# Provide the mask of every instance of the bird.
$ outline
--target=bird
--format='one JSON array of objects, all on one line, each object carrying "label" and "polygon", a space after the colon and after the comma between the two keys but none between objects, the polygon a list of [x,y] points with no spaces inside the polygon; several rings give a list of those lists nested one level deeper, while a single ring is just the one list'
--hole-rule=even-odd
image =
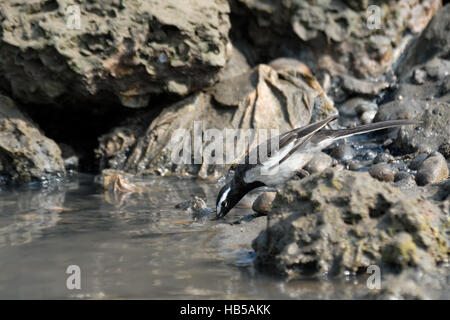
[{"label": "bird", "polygon": [[[266,186],[271,187],[279,185],[285,182],[297,173],[318,153],[338,140],[356,135],[368,133],[374,131],[397,127],[405,125],[417,125],[422,122],[411,120],[390,120],[367,124],[351,128],[333,130],[324,128],[327,124],[337,119],[339,115],[334,115],[325,119],[284,133],[278,136],[278,148],[272,152],[268,147],[271,139],[262,143],[247,153],[243,161],[229,170],[234,170],[234,177],[222,187],[218,194],[216,204],[216,219],[224,217],[247,193],[256,188]],[[260,157],[260,150],[263,146],[267,150],[266,157]],[[256,159],[252,165],[249,159]]]}]

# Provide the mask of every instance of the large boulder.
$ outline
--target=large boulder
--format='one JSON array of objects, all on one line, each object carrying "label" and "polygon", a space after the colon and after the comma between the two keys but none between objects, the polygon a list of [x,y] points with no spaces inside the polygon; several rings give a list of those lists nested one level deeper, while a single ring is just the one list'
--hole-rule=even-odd
[{"label": "large boulder", "polygon": [[[273,0],[233,0],[232,5],[232,12],[237,21],[241,23],[239,30],[248,30],[246,35],[260,51],[262,56],[288,55],[308,60],[311,65],[319,69],[325,69],[332,74],[349,73],[358,77],[377,77],[390,70],[408,42],[412,35],[421,33],[433,15],[441,6],[441,0],[423,1],[376,1],[372,3],[368,1],[314,1],[292,0],[281,1]],[[378,6],[371,8],[371,3]]]},{"label": "large boulder", "polygon": [[64,162],[61,156],[61,151],[57,144],[52,140],[46,137],[34,123],[20,111],[14,102],[6,96],[0,95],[0,177],[7,182],[18,183],[26,183],[34,181],[44,181],[50,178],[60,177],[65,173]]},{"label": "large boulder", "polygon": [[422,127],[405,126],[401,129],[397,139],[392,147],[402,152],[408,152],[421,151],[429,153],[436,151],[450,142],[450,31],[450,5],[445,5],[434,17],[426,29],[412,45],[398,68],[399,84],[386,98],[374,120],[384,120],[402,118],[411,118],[423,121]]},{"label": "large boulder", "polygon": [[226,63],[231,53],[228,37],[230,27],[228,2],[224,0],[212,1],[207,0],[127,1],[112,0],[104,1],[83,1],[78,4],[65,0],[37,0],[33,1],[1,1],[0,9],[0,85],[22,101],[42,104],[72,101],[76,103],[87,101],[120,104],[129,107],[143,107],[148,105],[151,97],[162,93],[184,95],[196,89],[209,86],[215,82],[221,69]]},{"label": "large boulder", "polygon": [[328,169],[321,173],[312,175],[302,180],[289,181],[284,189],[279,190],[268,218],[268,227],[252,242],[256,253],[255,265],[260,269],[273,272],[293,278],[314,275],[344,276],[345,272],[356,273],[365,273],[369,265],[379,265],[383,274],[403,270],[411,267],[431,272],[440,263],[445,263],[448,259],[448,217],[436,205],[418,195],[406,196],[398,189],[388,184],[375,180],[366,172],[339,171]]},{"label": "large boulder", "polygon": [[[154,173],[167,174],[173,172],[180,174],[193,174],[204,178],[220,176],[230,164],[244,155],[236,152],[234,159],[223,159],[224,163],[203,161],[208,155],[206,150],[213,145],[214,137],[205,138],[201,144],[204,152],[195,163],[188,154],[188,163],[180,164],[174,163],[172,157],[175,146],[172,139],[176,133],[185,130],[185,137],[193,137],[189,141],[183,140],[191,146],[194,136],[202,138],[202,133],[209,129],[216,129],[222,133],[222,139],[227,137],[224,129],[276,129],[281,133],[319,119],[336,112],[331,102],[315,79],[310,75],[298,71],[294,63],[294,69],[277,67],[278,71],[267,65],[260,65],[249,71],[231,78],[226,78],[205,92],[195,94],[167,108],[154,120],[141,116],[101,137],[97,154],[101,161],[102,168],[111,168],[139,174]],[[234,142],[226,138],[222,149],[224,153],[228,145]],[[245,132],[237,132],[237,139],[246,139]],[[252,142],[256,144],[259,132],[255,132]],[[194,124],[195,120],[200,124],[195,130]]]}]

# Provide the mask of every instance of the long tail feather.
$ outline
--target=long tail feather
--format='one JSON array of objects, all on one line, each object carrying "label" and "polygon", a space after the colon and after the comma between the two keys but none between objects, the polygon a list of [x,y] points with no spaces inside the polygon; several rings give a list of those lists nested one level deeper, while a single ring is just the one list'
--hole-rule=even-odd
[{"label": "long tail feather", "polygon": [[363,125],[353,128],[344,129],[329,131],[331,137],[335,139],[340,139],[356,135],[367,133],[374,131],[380,130],[397,127],[405,125],[417,125],[422,123],[420,121],[410,120],[391,120],[379,122]]}]

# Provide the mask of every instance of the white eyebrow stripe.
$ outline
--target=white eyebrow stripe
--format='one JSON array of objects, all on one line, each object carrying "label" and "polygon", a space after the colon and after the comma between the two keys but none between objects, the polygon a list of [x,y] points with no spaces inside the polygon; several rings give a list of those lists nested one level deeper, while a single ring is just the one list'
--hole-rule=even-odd
[{"label": "white eyebrow stripe", "polygon": [[217,209],[216,207],[217,212],[219,212],[221,203],[225,200],[227,196],[231,189],[231,187],[228,187],[224,192],[217,205]]}]

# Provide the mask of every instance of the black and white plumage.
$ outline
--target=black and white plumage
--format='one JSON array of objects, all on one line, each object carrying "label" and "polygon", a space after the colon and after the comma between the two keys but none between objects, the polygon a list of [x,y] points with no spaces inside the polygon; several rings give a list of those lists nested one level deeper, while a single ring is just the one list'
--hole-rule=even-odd
[{"label": "black and white plumage", "polygon": [[[294,175],[306,165],[316,154],[336,141],[347,137],[379,130],[397,127],[404,125],[416,125],[421,123],[413,120],[393,120],[374,123],[347,129],[329,130],[323,128],[330,122],[337,119],[337,115],[315,123],[289,131],[277,137],[278,141],[278,148],[271,154],[269,146],[270,140],[267,141],[253,149],[247,154],[243,163],[236,166],[233,179],[226,184],[219,192],[216,204],[216,217],[223,217],[250,191],[256,188],[264,186],[275,186],[284,182]],[[266,159],[260,159],[259,154],[259,149],[268,150]],[[257,159],[256,164],[250,164],[249,159]]]}]

